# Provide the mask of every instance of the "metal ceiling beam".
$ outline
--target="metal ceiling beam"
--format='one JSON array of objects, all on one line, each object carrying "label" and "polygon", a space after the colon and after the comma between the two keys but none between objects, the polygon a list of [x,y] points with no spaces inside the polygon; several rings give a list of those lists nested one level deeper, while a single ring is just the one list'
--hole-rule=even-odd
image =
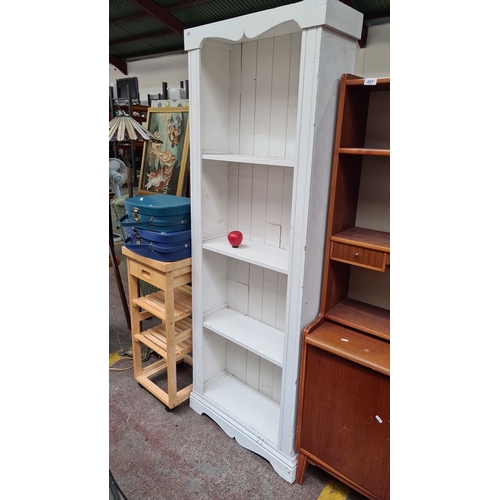
[{"label": "metal ceiling beam", "polygon": [[109,42],[109,47],[133,42],[154,38],[155,38],[167,35],[172,35],[172,31],[162,31],[160,32],[154,32],[141,35],[131,36],[132,37],[121,38],[117,40]]},{"label": "metal ceiling beam", "polygon": [[127,63],[124,61],[110,54],[109,57],[109,63],[113,65],[114,66],[125,75],[129,74],[128,73]]},{"label": "metal ceiling beam", "polygon": [[[165,12],[169,12],[183,9],[207,3],[211,2],[213,0],[181,0],[162,8]],[[109,21],[109,26],[113,26],[123,24],[147,17],[150,15],[145,12],[135,14],[115,19]]]},{"label": "metal ceiling beam", "polygon": [[109,21],[109,26],[113,26],[122,24],[144,18],[144,17],[148,17],[148,14],[144,12],[140,12],[142,13],[139,13],[123,17],[112,20]]},{"label": "metal ceiling beam", "polygon": [[211,2],[213,0],[180,0],[180,1],[170,4],[168,6],[164,6],[166,11],[180,10],[186,8],[195,6]]},{"label": "metal ceiling beam", "polygon": [[182,36],[184,31],[187,27],[182,24],[174,17],[166,12],[163,8],[159,6],[151,0],[131,0],[131,2],[149,14],[153,17],[158,21],[174,32]]}]

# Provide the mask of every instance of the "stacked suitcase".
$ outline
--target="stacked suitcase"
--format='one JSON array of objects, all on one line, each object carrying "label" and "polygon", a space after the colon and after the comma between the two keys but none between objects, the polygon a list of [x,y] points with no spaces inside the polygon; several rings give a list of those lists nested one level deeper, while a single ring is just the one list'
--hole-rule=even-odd
[{"label": "stacked suitcase", "polygon": [[171,262],[191,257],[191,231],[190,198],[159,194],[132,197],[125,200],[126,214],[120,219],[120,223],[125,232],[125,246],[132,251],[142,256],[165,262]]}]

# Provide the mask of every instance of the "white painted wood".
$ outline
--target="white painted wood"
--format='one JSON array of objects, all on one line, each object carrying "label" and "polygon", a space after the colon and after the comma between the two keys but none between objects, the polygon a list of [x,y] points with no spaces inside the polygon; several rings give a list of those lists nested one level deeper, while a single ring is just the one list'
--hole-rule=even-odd
[{"label": "white painted wood", "polygon": [[286,148],[288,103],[289,97],[290,65],[291,39],[291,35],[274,38],[273,68],[272,81],[270,128],[269,156],[274,156],[285,157]]},{"label": "white painted wood", "polygon": [[[276,235],[276,229],[268,228],[266,229],[266,237],[269,230],[270,231],[278,237],[273,240],[271,235],[266,238],[266,244],[279,247],[281,239],[281,228],[283,208],[283,196],[284,174],[284,169],[277,167],[269,170],[268,177],[267,203],[266,208],[266,223],[280,226],[279,227],[279,233]],[[285,207],[286,210],[289,207]]]},{"label": "white painted wood", "polygon": [[280,247],[285,250],[289,250],[290,246],[291,215],[293,184],[293,172],[288,169],[284,169],[283,190],[283,207],[290,207],[290,210],[287,209],[282,212],[281,236]]},{"label": "white painted wood", "polygon": [[[250,387],[258,391],[259,387],[259,376],[260,362],[260,358],[255,352],[247,351],[246,368],[246,384]],[[275,397],[275,401],[279,402],[279,398],[277,401]],[[282,385],[279,385],[280,390]]]},{"label": "white painted wood", "polygon": [[[237,271],[236,266],[239,262],[234,259],[228,259],[218,254],[217,257],[225,260],[226,266],[226,270],[227,274],[221,277],[221,279],[226,281],[225,288],[226,295],[225,296],[226,302],[228,307],[232,309],[237,309],[238,305],[236,290],[236,286],[237,280],[236,281]],[[221,304],[224,305],[224,302],[219,302],[218,307],[214,307],[204,310],[205,313],[209,313],[221,309]],[[209,255],[217,255],[207,252],[207,256],[204,258],[209,262],[210,260]]]},{"label": "white painted wood", "polygon": [[254,147],[254,154],[261,157],[269,156],[270,119],[271,107],[271,98],[273,67],[273,58],[274,38],[263,39],[258,41],[258,50],[256,82],[256,96],[255,127],[254,134],[255,138]]},{"label": "white painted wood", "polygon": [[202,48],[204,40],[211,39],[236,43],[248,39],[262,38],[278,36],[296,32],[317,26],[325,26],[353,38],[360,39],[362,24],[362,15],[337,0],[303,0],[302,2],[280,7],[197,27],[184,30],[184,46],[187,51]]},{"label": "white painted wood", "polygon": [[278,439],[279,405],[261,393],[249,387],[238,379],[228,373],[224,373],[204,385],[204,393],[205,397],[231,414],[233,418],[253,431],[259,438],[276,445]]},{"label": "white painted wood", "polygon": [[220,426],[229,437],[233,438],[242,446],[246,448],[268,460],[276,472],[285,480],[291,484],[295,481],[296,466],[294,458],[290,458],[286,456],[278,449],[276,445],[262,438],[250,429],[245,423],[241,423],[231,414],[212,400],[193,391],[191,394],[190,405],[193,410],[200,414],[205,413]]},{"label": "white painted wood", "polygon": [[219,153],[203,153],[203,159],[209,160],[233,162],[240,163],[247,163],[265,165],[271,165],[289,167],[294,167],[294,162],[293,158],[282,158],[266,156],[246,155]]},{"label": "white painted wood", "polygon": [[252,184],[253,178],[252,165],[246,164],[239,164],[238,189],[237,193],[233,192],[229,193],[229,197],[237,197],[237,225],[235,229],[240,231],[249,238],[251,234],[252,192]]},{"label": "white painted wood", "polygon": [[276,325],[277,298],[278,284],[278,274],[266,269],[264,271],[263,292],[262,322],[269,325],[274,326]]},{"label": "white painted wood", "polygon": [[203,223],[201,227],[203,238],[213,237],[227,232],[232,223],[231,216],[236,217],[236,200],[227,195],[235,189],[234,185],[237,183],[237,175],[234,174],[234,169],[228,169],[228,163],[213,162],[209,173],[201,171],[201,180],[203,188]]},{"label": "white painted wood", "polygon": [[[223,210],[216,216],[223,221],[227,219],[227,226],[226,231],[222,230],[222,234],[238,229],[238,197],[234,195],[229,197],[229,193],[238,193],[239,185],[239,164],[231,163],[228,167],[228,190],[225,196],[227,197],[227,213]],[[204,213],[204,221],[207,221],[206,213]],[[207,172],[209,176],[211,173],[211,169]],[[214,234],[210,236],[216,235]]]},{"label": "white painted wood", "polygon": [[287,310],[285,331],[286,335],[282,381],[280,435],[279,448],[291,457],[295,455],[295,422],[297,403],[297,388],[300,356],[300,342],[303,329],[317,317],[319,309],[327,211],[333,144],[333,136],[337,105],[339,81],[342,74],[353,70],[355,49],[355,42],[329,30],[318,28],[303,30],[302,37],[301,62],[299,89],[299,101],[297,123],[296,165],[292,198],[292,206],[290,254],[290,270],[288,275]]},{"label": "white painted wood", "polygon": [[[263,276],[264,270],[261,266],[250,265],[249,295],[248,315],[252,318],[258,321],[262,321],[262,311],[263,289]],[[280,329],[284,331],[284,328]]]},{"label": "white painted wood", "polygon": [[230,352],[230,348],[233,350],[234,358],[234,370],[233,374],[237,379],[246,384],[247,369],[246,365],[247,353],[248,352],[244,347],[236,345],[237,344],[226,342],[226,352]]},{"label": "white painted wood", "polygon": [[268,168],[262,165],[253,165],[253,183],[252,196],[251,219],[251,230],[250,237],[252,241],[259,243],[265,243],[266,208],[267,189],[268,179]]},{"label": "white painted wood", "polygon": [[293,33],[291,37],[291,50],[290,67],[289,90],[286,130],[287,131],[286,138],[285,156],[288,158],[294,158],[295,154],[297,112],[298,102],[298,90],[300,70],[301,38],[301,33]]},{"label": "white painted wood", "polygon": [[[203,393],[203,382],[223,370],[217,366],[216,361],[210,358],[206,338],[203,332],[203,316],[200,312],[205,304],[203,293],[204,280],[202,278],[202,243],[203,239],[201,211],[202,173],[202,168],[191,168],[191,219],[192,263],[199,263],[192,270],[192,297],[193,309],[192,322],[193,334],[192,338],[193,348],[193,392]],[[191,85],[190,92],[190,157],[191,165],[201,165],[202,160],[201,133],[200,98],[201,80],[200,76],[201,64],[201,51],[197,50],[189,52],[188,59],[188,72]],[[199,313],[194,313],[195,307]]]},{"label": "white painted wood", "polygon": [[289,252],[278,248],[271,247],[251,241],[247,241],[244,239],[242,244],[237,248],[231,247],[227,240],[227,236],[224,236],[206,240],[202,243],[204,249],[224,255],[282,273],[288,273],[288,258]]},{"label": "white painted wood", "polygon": [[209,310],[218,309],[226,305],[227,295],[227,277],[229,273],[228,268],[233,264],[234,266],[234,261],[216,253],[208,253],[204,257],[205,265],[202,270],[201,283],[201,298],[205,307]]},{"label": "white painted wood", "polygon": [[284,333],[278,330],[241,313],[231,309],[225,308],[209,315],[205,317],[203,325],[209,329],[256,354],[276,365],[282,366],[283,352]]},{"label": "white painted wood", "polygon": [[276,322],[275,327],[279,330],[285,331],[286,306],[287,288],[287,276],[282,274],[278,274],[277,290],[276,311]]},{"label": "white painted wood", "polygon": [[[212,379],[217,376],[226,371],[227,364],[226,359],[226,342],[224,338],[208,330],[203,330],[203,335],[199,338],[203,340],[202,350],[204,363],[199,363],[197,368],[202,370],[203,379],[202,386],[198,391],[201,395],[203,392],[203,381]],[[193,360],[193,369],[195,364]]]},{"label": "white painted wood", "polygon": [[[201,130],[192,145],[192,196],[197,196],[192,226],[201,249],[193,252],[193,276],[203,293],[193,293],[193,334],[198,354],[194,364],[213,364],[210,368],[193,368],[197,375],[191,398],[191,407],[198,412],[207,414],[242,445],[268,459],[278,474],[289,482],[294,482],[296,469],[295,430],[300,346],[303,328],[318,314],[319,306],[330,171],[338,87],[341,73],[353,71],[356,41],[361,32],[361,15],[337,0],[306,0],[298,3],[185,31],[185,45],[193,66],[203,61],[202,67],[193,70],[199,84],[208,88],[192,95],[190,105]],[[239,248],[232,248],[227,241],[227,231],[241,229],[245,238]],[[204,130],[217,120],[225,121],[217,131]],[[204,98],[217,88],[221,89],[213,101]],[[212,82],[201,81],[199,71]],[[208,68],[212,57],[217,69]],[[226,137],[211,139],[220,132]]]},{"label": "white painted wood", "polygon": [[[241,81],[241,45],[233,46],[230,53],[230,60],[228,84],[230,84],[229,93],[229,150],[225,152],[240,153],[240,103]],[[241,162],[237,159],[233,159],[229,158],[223,161],[237,162]]]},{"label": "white painted wood", "polygon": [[[229,103],[227,96],[229,93],[229,80],[223,76],[227,74],[229,67],[229,57],[230,53],[230,49],[210,44],[208,44],[202,54],[200,76],[201,81],[200,93],[201,105],[205,111],[200,115],[201,125],[201,129],[204,131],[201,137],[202,147],[204,149],[210,148],[218,150],[227,150],[229,146]],[[192,101],[190,98],[190,106],[192,106]]]},{"label": "white painted wood", "polygon": [[240,112],[240,124],[239,153],[250,155],[254,155],[254,130],[255,126],[256,88],[257,52],[257,41],[242,44],[241,77]]}]

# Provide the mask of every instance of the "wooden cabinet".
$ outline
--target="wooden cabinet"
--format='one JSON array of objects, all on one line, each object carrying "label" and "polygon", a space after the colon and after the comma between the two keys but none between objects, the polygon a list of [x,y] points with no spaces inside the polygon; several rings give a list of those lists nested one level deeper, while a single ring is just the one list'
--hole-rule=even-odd
[{"label": "wooden cabinet", "polygon": [[389,500],[390,416],[390,306],[389,165],[389,78],[365,79],[345,73],[341,78],[324,259],[320,314],[304,331],[300,380],[297,434],[297,448],[299,453],[298,482],[302,482],[308,462],[319,466],[372,500]]},{"label": "wooden cabinet", "polygon": [[[337,0],[306,0],[294,4],[185,30],[185,47],[188,52],[190,98],[193,300],[193,346],[194,376],[190,405],[197,412],[207,414],[242,445],[267,459],[282,478],[294,483],[297,464],[295,444],[297,394],[302,330],[317,316],[320,304],[319,286],[321,282],[338,83],[342,74],[353,69],[357,39],[361,32],[361,15]],[[230,230],[240,230],[244,237],[242,245],[234,249],[226,240]]]}]

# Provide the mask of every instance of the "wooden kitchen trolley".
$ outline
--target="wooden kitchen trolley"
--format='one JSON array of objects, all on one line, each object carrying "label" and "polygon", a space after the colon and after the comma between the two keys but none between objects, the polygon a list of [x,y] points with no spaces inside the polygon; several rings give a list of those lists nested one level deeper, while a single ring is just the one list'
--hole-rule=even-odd
[{"label": "wooden kitchen trolley", "polygon": [[[123,246],[122,253],[127,257],[128,286],[130,307],[134,379],[166,405],[166,410],[171,410],[189,398],[192,388],[192,383],[178,391],[177,381],[177,364],[183,360],[192,366],[192,323],[191,318],[192,310],[191,287],[191,258],[170,262],[163,262],[144,257]],[[146,346],[159,355],[160,360],[146,366],[143,365],[142,345]],[[166,375],[166,391],[151,379],[163,371]],[[154,317],[160,320],[160,324],[142,330],[142,322]],[[140,280],[151,286],[153,293],[141,296],[140,291]]]},{"label": "wooden kitchen trolley", "polygon": [[390,232],[390,177],[389,120],[390,78],[363,78],[345,73],[340,82],[338,105],[321,294],[321,305],[318,318],[305,328],[303,334],[296,444],[298,453],[297,482],[302,482],[308,463],[319,466],[371,500],[390,500]]}]

